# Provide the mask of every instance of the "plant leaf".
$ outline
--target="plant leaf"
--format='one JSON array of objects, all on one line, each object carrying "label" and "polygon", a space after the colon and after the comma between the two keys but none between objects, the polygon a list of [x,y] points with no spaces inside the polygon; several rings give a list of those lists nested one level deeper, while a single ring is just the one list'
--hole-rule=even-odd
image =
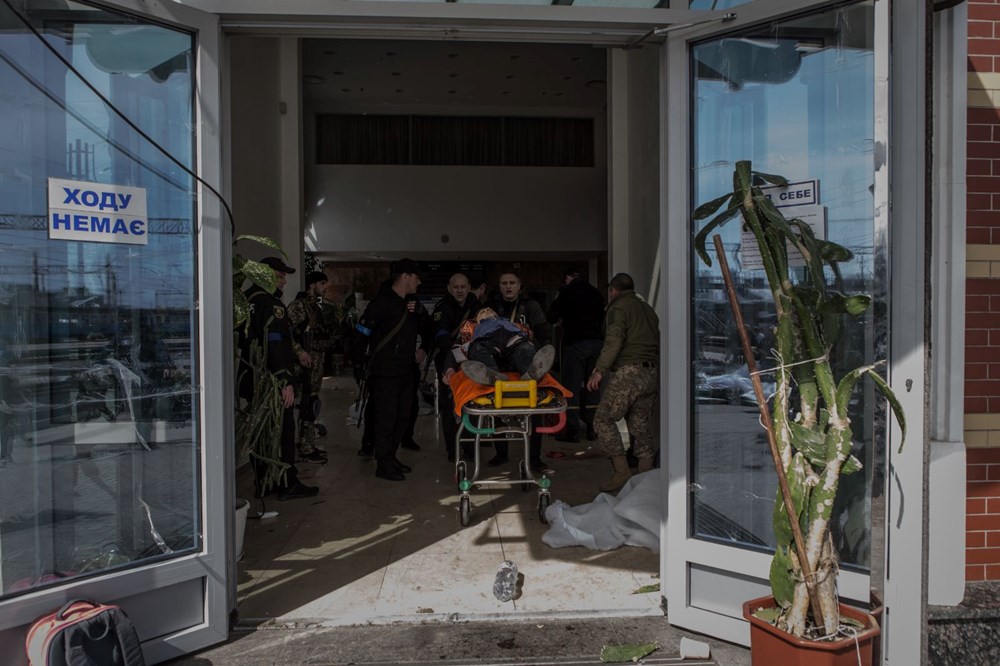
[{"label": "plant leaf", "polygon": [[854,455],[850,455],[844,463],[841,469],[841,475],[849,475],[861,470],[863,467],[862,463]]},{"label": "plant leaf", "polygon": [[775,624],[782,613],[782,609],[777,606],[772,607],[764,607],[756,609],[752,614],[755,617],[763,621],[771,624]]},{"label": "plant leaf", "polygon": [[739,204],[729,208],[715,217],[704,226],[697,234],[694,241],[695,249],[699,256],[706,265],[711,266],[712,264],[711,258],[706,249],[706,243],[708,235],[716,228],[722,225],[736,214],[740,209]]},{"label": "plant leaf", "polygon": [[876,386],[887,400],[891,407],[901,428],[901,433],[899,451],[901,453],[905,441],[906,429],[905,415],[901,406],[894,392],[885,380],[876,372],[873,371],[869,373]]},{"label": "plant leaf", "polygon": [[836,263],[850,261],[853,257],[853,253],[847,248],[834,242],[826,240],[820,240],[818,243],[822,260],[827,263]]},{"label": "plant leaf", "polygon": [[280,252],[282,256],[287,258],[287,255],[278,243],[278,242],[268,237],[253,235],[240,235],[234,240],[234,244],[244,241],[254,242],[276,250]]},{"label": "plant leaf", "polygon": [[243,275],[254,284],[260,287],[269,293],[274,292],[277,286],[277,275],[271,267],[256,261],[247,260],[243,267]]},{"label": "plant leaf", "polygon": [[708,217],[718,210],[725,201],[733,197],[733,193],[730,192],[726,194],[701,205],[694,211],[692,217],[694,221],[698,221]]},{"label": "plant leaf", "polygon": [[777,603],[783,607],[791,604],[794,595],[795,581],[793,573],[793,566],[788,547],[780,545],[776,550],[770,566],[769,579],[772,593]]},{"label": "plant leaf", "polygon": [[821,308],[824,313],[848,314],[855,317],[865,313],[870,306],[872,301],[871,297],[865,294],[856,294],[849,296],[836,292],[827,292],[827,297]]},{"label": "plant leaf", "polygon": [[609,645],[602,648],[600,659],[604,663],[612,663],[637,662],[660,648],[658,643],[652,643],[617,645]]},{"label": "plant leaf", "polygon": [[801,452],[811,465],[823,467],[827,462],[826,439],[822,431],[806,427],[794,421],[788,424],[792,437],[792,444],[796,451]]},{"label": "plant leaf", "polygon": [[782,186],[788,186],[788,180],[782,176],[756,171],[752,171],[753,174],[766,182]]}]

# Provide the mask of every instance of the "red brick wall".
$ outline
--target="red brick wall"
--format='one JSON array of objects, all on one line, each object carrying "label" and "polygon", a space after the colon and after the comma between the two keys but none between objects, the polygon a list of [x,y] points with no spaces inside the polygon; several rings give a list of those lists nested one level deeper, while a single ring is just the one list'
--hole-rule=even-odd
[{"label": "red brick wall", "polygon": [[967,260],[965,401],[967,457],[967,510],[966,581],[1000,580],[1000,107],[1000,1],[970,0],[968,9],[969,99],[967,134]]}]

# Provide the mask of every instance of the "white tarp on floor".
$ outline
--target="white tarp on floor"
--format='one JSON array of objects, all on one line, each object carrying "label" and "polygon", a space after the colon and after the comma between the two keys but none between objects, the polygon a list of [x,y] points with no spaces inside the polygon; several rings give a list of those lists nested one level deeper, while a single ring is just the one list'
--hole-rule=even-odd
[{"label": "white tarp on floor", "polygon": [[616,495],[602,493],[591,503],[572,507],[557,499],[545,512],[550,528],[542,537],[543,542],[552,547],[582,546],[596,550],[611,550],[623,545],[643,546],[655,552],[659,551],[662,501],[661,474],[658,468],[645,473],[634,475]]}]

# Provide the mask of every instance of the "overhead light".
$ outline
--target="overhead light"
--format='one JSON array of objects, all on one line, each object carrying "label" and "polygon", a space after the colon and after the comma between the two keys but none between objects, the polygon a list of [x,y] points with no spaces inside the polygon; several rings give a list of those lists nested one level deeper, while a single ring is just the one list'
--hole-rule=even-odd
[{"label": "overhead light", "polygon": [[325,83],[326,79],[322,76],[309,74],[303,76],[303,82],[310,85],[320,85]]},{"label": "overhead light", "polygon": [[587,88],[592,89],[602,89],[606,88],[606,81],[604,80],[597,79],[588,81],[583,85]]}]

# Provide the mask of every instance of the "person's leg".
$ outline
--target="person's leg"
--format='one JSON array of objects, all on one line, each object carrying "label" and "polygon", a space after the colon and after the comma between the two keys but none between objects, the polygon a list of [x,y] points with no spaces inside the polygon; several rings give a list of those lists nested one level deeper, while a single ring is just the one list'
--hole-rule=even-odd
[{"label": "person's leg", "polygon": [[478,361],[493,370],[499,371],[500,369],[496,359],[496,347],[493,343],[490,338],[480,338],[470,343],[467,354],[467,358],[472,361]]},{"label": "person's leg", "polygon": [[637,394],[634,401],[625,418],[632,441],[633,447],[633,453],[637,459],[637,472],[643,472],[648,471],[653,468],[654,456],[654,430],[652,420],[654,418],[656,398],[658,394],[657,387],[658,374],[656,368],[641,368],[636,377],[636,388]]},{"label": "person's leg", "polygon": [[[438,395],[439,417],[441,425],[441,431],[448,459],[450,463],[454,461],[456,452],[455,448],[458,431],[458,424],[454,411],[454,398],[450,387],[439,380],[438,385]],[[463,458],[467,457],[463,453]]]},{"label": "person's leg", "polygon": [[421,447],[414,441],[414,433],[417,417],[419,413],[419,388],[420,366],[414,363],[414,380],[412,390],[412,403],[410,409],[410,415],[408,419],[400,441],[400,446],[406,449],[419,451]]},{"label": "person's leg", "polygon": [[599,487],[602,492],[612,492],[617,490],[632,476],[625,453],[625,448],[616,423],[628,413],[633,401],[632,386],[635,382],[631,370],[636,366],[626,366],[613,373],[605,389],[603,398],[594,415],[594,426],[597,436],[596,449],[611,460],[613,473],[609,481]]},{"label": "person's leg", "polygon": [[284,409],[282,423],[280,460],[289,465],[286,471],[285,482],[278,487],[278,500],[282,501],[317,496],[319,487],[303,485],[298,478],[298,472],[295,466],[296,453],[295,430],[296,429],[294,407]]},{"label": "person's leg", "polygon": [[377,462],[375,475],[379,478],[396,481],[404,479],[402,472],[395,465],[395,451],[402,428],[396,428],[400,399],[400,388],[398,378],[390,377],[372,377],[369,382],[370,390],[370,401],[374,404],[373,409],[378,416],[372,424],[374,454]]},{"label": "person's leg", "polygon": [[404,434],[410,426],[411,419],[416,401],[416,393],[415,372],[394,379],[397,383],[398,390],[396,394],[396,416],[393,428],[393,449],[392,460],[396,467],[407,474],[411,471],[410,467],[400,462],[397,456],[400,445],[403,440]]},{"label": "person's leg", "polygon": [[564,345],[561,372],[561,383],[569,390],[573,392],[573,396],[567,399],[566,424],[563,431],[556,436],[556,440],[574,442],[579,441],[579,433],[581,426],[581,417],[580,410],[583,404],[581,397],[586,376],[585,371],[585,362],[579,342],[568,345]]},{"label": "person's leg", "polygon": [[[585,387],[581,389],[579,405],[579,413],[580,419],[586,426],[588,439],[592,441],[596,440],[596,434],[593,427],[594,413],[596,407],[600,402],[604,381],[597,391],[588,391]],[[603,346],[603,340],[588,340],[580,343],[581,355],[583,359],[583,374],[584,382],[593,372]]]}]

